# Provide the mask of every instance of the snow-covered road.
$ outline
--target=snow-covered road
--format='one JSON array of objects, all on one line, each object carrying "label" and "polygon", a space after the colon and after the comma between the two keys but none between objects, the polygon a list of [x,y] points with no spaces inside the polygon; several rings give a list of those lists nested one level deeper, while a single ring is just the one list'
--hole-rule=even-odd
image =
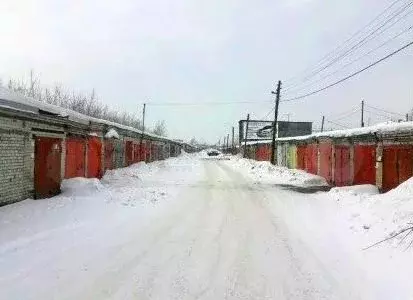
[{"label": "snow-covered road", "polygon": [[[129,179],[113,174],[104,178],[92,197],[86,192],[83,198],[63,196],[41,201],[29,201],[2,208],[0,215],[2,222],[0,232],[0,299],[250,299],[390,299],[384,290],[372,287],[381,284],[359,267],[359,257],[336,239],[325,245],[329,233],[319,233],[317,219],[323,215],[308,207],[312,196],[283,189],[273,184],[257,184],[238,172],[229,161],[210,161],[195,159],[176,159],[155,174],[148,173],[148,179],[141,180],[125,171]],[[301,219],[303,211],[315,215]],[[135,197],[147,199],[143,206]],[[300,210],[298,203],[304,203],[305,210]]]}]

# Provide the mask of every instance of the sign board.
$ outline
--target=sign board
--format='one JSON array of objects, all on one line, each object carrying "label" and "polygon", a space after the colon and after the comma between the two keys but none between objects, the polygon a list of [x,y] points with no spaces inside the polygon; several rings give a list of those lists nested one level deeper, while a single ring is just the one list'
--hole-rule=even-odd
[{"label": "sign board", "polygon": [[244,142],[246,138],[248,142],[249,141],[271,140],[272,138],[272,132],[273,122],[271,121],[264,121],[250,120],[248,124],[248,132],[246,132],[247,122],[246,120],[242,120],[239,122],[240,130],[240,140]]},{"label": "sign board", "polygon": [[278,137],[288,137],[299,136],[308,135],[312,133],[312,122],[297,122],[279,121],[277,125],[278,129]]},{"label": "sign board", "polygon": [[[249,141],[263,141],[267,140],[272,141],[273,122],[271,121],[249,120],[248,124],[248,132],[246,132],[247,120],[239,120],[239,132],[240,142]],[[277,137],[289,137],[296,136],[307,135],[312,133],[312,122],[296,122],[279,121],[277,124]]]}]

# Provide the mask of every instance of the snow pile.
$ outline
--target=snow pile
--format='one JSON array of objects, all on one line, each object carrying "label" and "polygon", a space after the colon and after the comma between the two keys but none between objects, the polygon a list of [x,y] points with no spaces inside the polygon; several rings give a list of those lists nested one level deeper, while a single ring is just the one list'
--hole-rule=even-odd
[{"label": "snow pile", "polygon": [[355,232],[361,232],[366,235],[367,241],[372,243],[383,238],[388,237],[407,227],[410,222],[413,222],[413,178],[411,178],[396,188],[384,194],[379,194],[376,187],[368,185],[332,189],[329,193],[327,193],[329,200],[335,200],[338,204],[342,214],[344,214],[350,229]]},{"label": "snow pile", "polygon": [[78,178],[67,179],[62,181],[61,188],[61,192],[62,192],[61,196],[73,197],[80,196],[93,196],[96,192],[100,192],[105,191],[105,188],[98,179],[94,178],[90,178],[76,177]]},{"label": "snow pile", "polygon": [[113,138],[118,139],[120,138],[118,133],[115,129],[111,128],[106,134],[105,137],[108,138]]},{"label": "snow pile", "polygon": [[257,161],[250,159],[244,159],[239,155],[232,158],[231,162],[232,166],[248,176],[256,182],[265,183],[300,185],[309,186],[326,186],[328,185],[325,178],[307,173],[305,171],[276,166],[267,161]]}]

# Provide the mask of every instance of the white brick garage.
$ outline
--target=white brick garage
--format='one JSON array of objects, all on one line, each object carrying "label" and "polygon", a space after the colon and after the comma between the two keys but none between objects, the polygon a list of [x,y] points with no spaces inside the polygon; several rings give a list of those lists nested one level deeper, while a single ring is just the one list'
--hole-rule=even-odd
[{"label": "white brick garage", "polygon": [[23,199],[28,196],[25,182],[27,177],[31,177],[30,174],[25,174],[25,150],[25,144],[29,136],[12,130],[0,130],[0,151],[1,155],[0,160],[0,205],[9,203]]}]

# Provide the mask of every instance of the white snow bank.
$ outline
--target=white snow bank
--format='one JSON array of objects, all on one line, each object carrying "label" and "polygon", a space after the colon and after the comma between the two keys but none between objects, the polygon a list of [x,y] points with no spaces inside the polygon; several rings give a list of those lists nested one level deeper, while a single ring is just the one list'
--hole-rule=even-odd
[{"label": "white snow bank", "polygon": [[330,190],[329,193],[334,194],[339,194],[362,195],[360,194],[367,195],[375,195],[379,194],[379,190],[378,189],[375,185],[366,184],[364,185],[359,185],[340,187],[335,187]]},{"label": "white snow bank", "polygon": [[118,139],[120,138],[118,133],[115,129],[111,128],[106,134],[105,137],[108,138],[113,138]]},{"label": "white snow bank", "polygon": [[325,179],[319,176],[307,173],[305,171],[276,166],[267,161],[257,161],[249,159],[245,159],[238,155],[232,157],[231,163],[233,167],[239,170],[244,174],[250,176],[253,180],[264,183],[286,184],[310,186],[324,186],[328,185]]},{"label": "white snow bank", "polygon": [[75,197],[76,196],[93,196],[97,192],[104,191],[105,188],[98,179],[94,178],[90,178],[76,177],[78,178],[67,179],[62,181],[61,188],[61,192],[62,192],[61,196]]}]

